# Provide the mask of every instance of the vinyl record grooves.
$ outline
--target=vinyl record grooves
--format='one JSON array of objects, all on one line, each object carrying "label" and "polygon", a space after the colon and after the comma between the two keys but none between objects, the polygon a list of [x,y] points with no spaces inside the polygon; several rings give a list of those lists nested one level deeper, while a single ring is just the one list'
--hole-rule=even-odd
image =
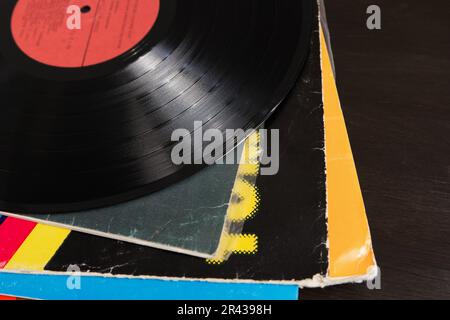
[{"label": "vinyl record grooves", "polygon": [[[85,52],[81,55],[72,57],[55,49],[42,50],[42,37],[31,48],[21,30],[14,30],[14,23],[26,24],[17,12],[22,0],[3,0],[0,4],[0,180],[0,210],[18,213],[45,213],[75,211],[116,204],[156,191],[195,172],[199,166],[175,166],[171,160],[171,133],[178,128],[193,130],[194,121],[202,121],[205,130],[211,128],[223,130],[256,128],[269,117],[291,89],[303,66],[308,51],[312,20],[312,0],[123,0],[136,5],[150,3],[157,7],[157,17],[140,31],[146,34],[124,52],[99,49]],[[93,15],[88,41],[95,49],[102,11],[106,11],[110,2],[105,0],[86,0],[90,5],[83,15]]]}]

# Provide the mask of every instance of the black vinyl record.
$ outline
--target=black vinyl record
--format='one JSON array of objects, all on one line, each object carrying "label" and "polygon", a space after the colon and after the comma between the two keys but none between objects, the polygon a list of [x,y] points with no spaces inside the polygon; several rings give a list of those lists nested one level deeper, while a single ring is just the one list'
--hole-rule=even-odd
[{"label": "black vinyl record", "polygon": [[[0,7],[0,210],[18,213],[46,213],[84,210],[119,203],[156,191],[195,172],[199,166],[173,164],[171,157],[173,131],[181,128],[193,131],[195,121],[202,121],[204,130],[212,128],[221,130],[257,128],[270,116],[292,88],[302,68],[308,52],[313,10],[312,0],[126,0],[122,1],[86,0],[87,5],[81,8],[81,29],[70,29],[66,23],[71,11],[60,11],[73,1],[65,0],[40,1],[24,0],[2,0]],[[105,41],[105,30],[111,30],[111,41]]]}]

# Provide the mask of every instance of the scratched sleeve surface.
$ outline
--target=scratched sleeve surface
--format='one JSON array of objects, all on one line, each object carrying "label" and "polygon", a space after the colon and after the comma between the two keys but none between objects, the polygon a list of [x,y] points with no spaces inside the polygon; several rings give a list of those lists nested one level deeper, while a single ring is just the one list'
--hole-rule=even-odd
[{"label": "scratched sleeve surface", "polygon": [[238,167],[237,165],[218,165],[206,169],[188,179],[152,195],[112,207],[92,211],[67,214],[35,215],[29,215],[25,217],[51,223],[89,233],[154,247],[201,256],[210,256],[216,251],[222,232],[233,185],[235,181]]}]

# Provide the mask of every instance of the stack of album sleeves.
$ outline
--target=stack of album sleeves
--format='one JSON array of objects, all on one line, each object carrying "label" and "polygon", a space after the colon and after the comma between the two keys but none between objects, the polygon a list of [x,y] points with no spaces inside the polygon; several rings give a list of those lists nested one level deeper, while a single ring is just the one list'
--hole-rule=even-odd
[{"label": "stack of album sleeves", "polygon": [[335,81],[331,49],[323,4],[312,0],[122,0],[63,0],[42,2],[23,0],[9,0],[0,2],[0,95],[2,99],[0,112],[0,295],[39,299],[298,299],[299,287],[319,287],[372,280],[378,273],[362,196]]}]

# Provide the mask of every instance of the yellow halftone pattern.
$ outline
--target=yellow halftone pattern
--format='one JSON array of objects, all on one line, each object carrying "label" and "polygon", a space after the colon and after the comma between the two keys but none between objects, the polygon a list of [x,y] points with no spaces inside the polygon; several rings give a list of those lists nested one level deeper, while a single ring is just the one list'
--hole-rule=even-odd
[{"label": "yellow halftone pattern", "polygon": [[[255,254],[258,249],[258,236],[251,234],[228,234],[224,235],[222,240],[226,249],[228,253],[239,254]],[[208,259],[207,262],[209,264],[222,264],[225,260],[218,258]]]},{"label": "yellow halftone pattern", "polygon": [[235,184],[234,191],[235,200],[233,202],[229,207],[228,212],[228,218],[233,221],[244,221],[251,218],[257,212],[260,201],[260,198],[256,187],[252,185],[248,182],[244,180],[237,180]]},{"label": "yellow halftone pattern", "polygon": [[238,176],[251,176],[256,177],[259,173],[260,165],[259,161],[260,149],[260,136],[258,132],[256,132],[249,136],[245,142],[238,172]]},{"label": "yellow halftone pattern", "polygon": [[225,223],[228,227],[223,232],[215,257],[206,261],[210,264],[221,264],[228,258],[230,254],[253,254],[257,252],[258,243],[256,235],[246,235],[235,233],[229,234],[231,229],[236,230],[236,226],[241,227],[244,222],[255,215],[259,207],[260,199],[257,189],[254,184],[260,168],[259,160],[260,148],[260,134],[256,132],[248,137],[245,142],[236,180],[234,185]]},{"label": "yellow halftone pattern", "polygon": [[252,217],[256,212],[258,208],[260,199],[258,192],[254,184],[260,168],[259,160],[260,150],[260,136],[258,132],[256,132],[249,136],[245,142],[236,181],[232,191],[232,199],[230,203],[227,215],[227,219],[232,222],[242,222]]},{"label": "yellow halftone pattern", "polygon": [[258,238],[256,235],[250,234],[242,234],[237,236],[233,235],[229,235],[231,248],[233,253],[244,254],[253,254],[257,252],[258,246]]}]

